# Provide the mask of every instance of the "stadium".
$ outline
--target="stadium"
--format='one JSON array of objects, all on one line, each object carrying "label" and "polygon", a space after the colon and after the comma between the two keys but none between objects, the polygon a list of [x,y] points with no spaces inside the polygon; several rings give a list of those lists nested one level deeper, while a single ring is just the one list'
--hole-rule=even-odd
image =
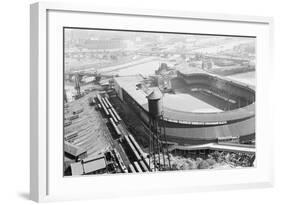
[{"label": "stadium", "polygon": [[204,72],[186,74],[181,72],[177,71],[175,76],[169,78],[170,92],[163,92],[156,86],[152,86],[148,84],[146,78],[140,75],[124,76],[114,78],[114,88],[120,100],[129,106],[146,125],[149,125],[149,117],[147,96],[153,92],[161,94],[161,106],[163,118],[160,121],[160,126],[165,127],[165,130],[168,142],[175,143],[180,145],[195,144],[224,141],[236,139],[243,143],[253,142],[255,139],[255,88],[251,86],[222,77]]}]

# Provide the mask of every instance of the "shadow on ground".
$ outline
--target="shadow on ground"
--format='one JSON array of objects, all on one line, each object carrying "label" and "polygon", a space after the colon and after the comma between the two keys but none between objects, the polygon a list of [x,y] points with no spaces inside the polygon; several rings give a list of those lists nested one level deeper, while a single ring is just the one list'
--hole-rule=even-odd
[{"label": "shadow on ground", "polygon": [[21,198],[26,200],[30,200],[30,198],[29,193],[21,192],[22,193],[18,193],[19,197],[21,197]]}]

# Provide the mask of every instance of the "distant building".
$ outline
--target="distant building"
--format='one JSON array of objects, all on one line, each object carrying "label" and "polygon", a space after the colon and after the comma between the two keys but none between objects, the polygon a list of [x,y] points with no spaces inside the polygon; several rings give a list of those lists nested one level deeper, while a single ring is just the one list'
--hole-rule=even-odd
[{"label": "distant building", "polygon": [[125,47],[127,45],[120,39],[111,39],[109,40],[88,40],[84,43],[83,47],[90,49],[104,50],[113,49],[121,49]]}]

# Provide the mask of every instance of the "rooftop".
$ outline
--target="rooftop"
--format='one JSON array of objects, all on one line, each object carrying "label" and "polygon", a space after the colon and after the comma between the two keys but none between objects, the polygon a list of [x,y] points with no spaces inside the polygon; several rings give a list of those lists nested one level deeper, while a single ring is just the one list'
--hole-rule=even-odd
[{"label": "rooftop", "polygon": [[119,77],[114,78],[115,82],[121,87],[125,89],[127,93],[131,96],[142,106],[147,105],[148,102],[146,98],[147,94],[142,89],[138,89],[136,85],[141,83],[144,79],[141,75],[133,75],[129,76],[125,76]]},{"label": "rooftop", "polygon": [[76,162],[78,163],[73,163],[69,166],[71,166],[71,169],[72,175],[82,175],[83,173],[83,167],[81,163],[82,162]]},{"label": "rooftop", "polygon": [[106,168],[106,163],[104,158],[100,158],[95,160],[89,161],[87,163],[83,163],[84,170],[85,174],[100,170]]},{"label": "rooftop", "polygon": [[86,150],[76,145],[70,143],[66,141],[64,143],[64,152],[66,152],[71,155],[76,157],[86,152]]},{"label": "rooftop", "polygon": [[90,173],[103,169],[107,168],[106,167],[106,163],[104,157],[96,156],[100,158],[88,158],[83,160],[83,163],[80,162],[82,161],[75,163],[70,164],[71,168],[72,175],[81,175]]}]

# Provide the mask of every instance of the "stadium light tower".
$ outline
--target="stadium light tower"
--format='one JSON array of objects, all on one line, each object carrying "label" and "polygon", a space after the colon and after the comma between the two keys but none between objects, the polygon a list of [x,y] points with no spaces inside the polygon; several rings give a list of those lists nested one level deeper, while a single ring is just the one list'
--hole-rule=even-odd
[{"label": "stadium light tower", "polygon": [[[149,144],[149,164],[150,168],[152,171],[161,170],[166,170],[171,168],[169,155],[167,146],[166,149],[163,145],[163,141],[165,141],[166,145],[167,145],[167,141],[165,131],[165,127],[164,123],[162,123],[162,130],[159,124],[161,122],[163,122],[163,113],[161,108],[162,108],[160,101],[161,101],[162,95],[161,91],[158,89],[159,90],[154,89],[147,97],[148,101],[149,115],[149,128],[151,132]],[[168,158],[168,163],[166,167],[165,160],[166,162],[165,155],[166,154]],[[163,160],[163,161],[162,165],[161,163],[161,156]],[[156,159],[156,155],[158,155],[158,159]]]}]

